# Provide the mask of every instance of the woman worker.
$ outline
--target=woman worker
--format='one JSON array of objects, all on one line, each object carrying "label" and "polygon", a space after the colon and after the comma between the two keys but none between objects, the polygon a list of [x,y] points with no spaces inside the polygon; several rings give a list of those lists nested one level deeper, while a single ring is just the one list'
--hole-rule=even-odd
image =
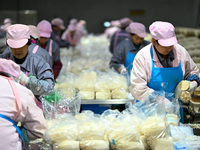
[{"label": "woman worker", "polygon": [[71,47],[76,47],[80,42],[81,38],[83,35],[79,29],[77,27],[77,25],[76,25],[72,23],[73,24],[69,24],[68,27],[62,35],[62,39],[67,41],[68,42],[69,42]]},{"label": "woman worker", "polygon": [[49,22],[46,20],[42,20],[42,21],[38,23],[37,28],[39,29],[40,33],[39,41],[38,42],[39,46],[40,46],[45,49],[46,49],[50,56],[51,56],[52,60],[52,67],[54,75],[54,79],[56,79],[58,76],[62,67],[62,63],[60,59],[60,50],[59,46],[56,42],[51,39],[50,38],[52,32],[52,28],[50,22]]},{"label": "woman worker", "polygon": [[[28,50],[31,43],[30,36],[30,30],[28,26],[21,24],[16,24],[9,26],[7,29],[7,43],[11,50],[10,52],[3,55],[1,55],[1,58],[11,59],[12,60],[18,64],[19,64],[21,69],[20,76],[19,78],[21,83],[25,85],[28,89],[30,89],[39,101],[40,101],[39,97],[42,95],[50,95],[54,88],[54,79],[52,70],[48,63],[41,57],[38,55],[33,54],[33,53]],[[37,103],[40,104],[42,103]]]},{"label": "woman worker", "polygon": [[20,74],[20,66],[13,62],[14,61],[4,59],[0,59],[0,83],[4,86],[0,86],[0,97],[1,101],[0,106],[0,127],[1,131],[0,138],[0,150],[21,150],[23,145],[22,144],[23,138],[21,137],[21,133],[19,129],[16,125],[20,121],[27,133],[29,140],[34,140],[37,138],[42,138],[46,129],[47,129],[47,125],[44,117],[42,112],[36,105],[34,101],[34,96],[32,92],[28,89],[21,85],[16,82],[13,78],[18,79]]},{"label": "woman worker", "polygon": [[[170,93],[175,93],[175,89],[179,82],[183,80],[188,80],[190,83],[190,91],[194,91],[194,89],[200,84],[199,75],[199,70],[184,47],[178,44],[175,33],[175,27],[170,23],[166,22],[156,21],[150,25],[149,29],[152,37],[152,43],[140,50],[134,60],[133,64],[133,68],[131,72],[131,92],[134,98],[138,100],[142,100],[144,98],[148,96],[155,91],[164,91]],[[183,122],[183,116],[181,111],[182,118],[181,122]],[[168,101],[167,99],[164,100]]]},{"label": "woman worker", "polygon": [[[37,27],[33,25],[28,25],[28,26],[30,29],[30,38],[32,43],[30,44],[28,48],[29,52],[31,52],[31,53],[41,56],[52,68],[52,62],[51,58],[49,54],[46,50],[42,48],[38,45],[37,44],[39,37],[40,33]],[[8,47],[4,50],[3,55],[6,55],[6,53],[10,53],[11,51],[10,47]]]},{"label": "woman worker", "polygon": [[128,71],[129,75],[132,68],[132,64],[135,57],[138,51],[142,48],[149,44],[150,43],[143,38],[147,36],[145,27],[143,24],[135,22],[133,22],[128,26],[127,31],[130,35],[130,38],[127,38],[119,43],[115,49],[112,57],[110,63],[110,68],[114,68],[117,72],[122,73],[123,73]]}]

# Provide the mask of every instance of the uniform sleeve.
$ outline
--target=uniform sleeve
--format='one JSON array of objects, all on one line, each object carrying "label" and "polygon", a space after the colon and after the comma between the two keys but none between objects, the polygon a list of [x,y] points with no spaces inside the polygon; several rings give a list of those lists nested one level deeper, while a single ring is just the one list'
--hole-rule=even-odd
[{"label": "uniform sleeve", "polygon": [[114,68],[118,73],[118,67],[119,69],[121,65],[124,65],[126,57],[125,56],[125,52],[126,46],[124,45],[127,45],[123,43],[125,42],[120,42],[122,43],[119,43],[115,49],[109,65],[110,65],[110,68]]},{"label": "uniform sleeve", "polygon": [[[30,90],[26,89],[22,91],[24,92],[19,94],[21,94],[27,95],[23,97],[25,99],[23,100],[22,101],[22,107],[23,109],[21,114],[24,115],[25,118],[24,119],[22,122],[22,126],[26,129],[28,137],[31,140],[33,140],[37,138],[41,138],[43,137],[45,132],[47,128],[47,124],[42,111],[39,107],[37,107],[34,100],[34,96]],[[22,96],[21,97],[22,99]]]},{"label": "uniform sleeve", "polygon": [[8,59],[10,57],[11,51],[9,47],[7,47],[1,55],[0,53],[0,58],[3,58]]},{"label": "uniform sleeve", "polygon": [[148,81],[147,76],[148,78],[148,72],[151,70],[147,68],[147,65],[145,65],[145,59],[142,55],[138,53],[135,58],[133,63],[133,67],[131,73],[131,92],[133,96],[136,100],[141,100],[146,97],[150,95],[150,94],[154,92],[155,91],[147,86]]},{"label": "uniform sleeve", "polygon": [[184,60],[185,64],[185,70],[184,79],[186,79],[190,76],[196,74],[199,78],[199,70],[196,65],[187,51],[183,48],[185,53],[184,57],[185,55],[184,59],[181,60]]},{"label": "uniform sleeve", "polygon": [[52,57],[54,58],[53,63],[56,61],[60,61],[60,49],[57,43],[56,42],[52,42],[54,43],[53,46],[53,54],[51,55],[55,55]]},{"label": "uniform sleeve", "polygon": [[114,41],[116,34],[114,34],[111,38],[109,49],[111,53],[113,53],[113,49]]},{"label": "uniform sleeve", "polygon": [[30,76],[29,79],[28,83],[26,85],[33,93],[33,94],[38,96],[41,95],[48,95],[53,91],[54,85],[54,78],[52,70],[48,63],[43,61],[38,61],[36,70],[37,70],[36,77],[34,76]]}]

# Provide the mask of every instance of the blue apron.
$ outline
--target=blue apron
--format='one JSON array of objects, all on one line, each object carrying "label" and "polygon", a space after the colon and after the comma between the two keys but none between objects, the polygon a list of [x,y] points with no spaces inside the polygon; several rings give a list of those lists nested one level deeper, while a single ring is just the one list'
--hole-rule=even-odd
[{"label": "blue apron", "polygon": [[[181,63],[180,62],[178,67],[166,68],[158,68],[154,66],[153,57],[153,50],[151,45],[150,51],[152,62],[152,67],[151,76],[150,80],[147,85],[148,87],[153,89],[157,91],[164,91],[168,93],[175,93],[175,89],[179,82],[182,81],[183,77],[183,72],[181,67]],[[184,120],[183,115],[183,108],[180,108],[181,122],[185,121]]]},{"label": "blue apron", "polygon": [[134,54],[130,52],[130,48],[131,42],[129,42],[128,54],[127,55],[126,60],[124,64],[124,65],[127,69],[130,76],[131,69],[132,70],[134,58],[135,58],[136,54]]},{"label": "blue apron", "polygon": [[23,150],[24,146],[24,142],[20,129],[17,125],[16,122],[15,122],[11,119],[4,115],[0,114],[0,117],[12,123],[13,125],[16,129],[22,141],[22,150]]}]

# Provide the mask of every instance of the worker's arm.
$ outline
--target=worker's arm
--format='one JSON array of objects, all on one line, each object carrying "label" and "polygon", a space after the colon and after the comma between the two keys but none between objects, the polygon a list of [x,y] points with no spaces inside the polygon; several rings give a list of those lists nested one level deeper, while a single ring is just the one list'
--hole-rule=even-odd
[{"label": "worker's arm", "polygon": [[[152,66],[150,54],[147,50],[147,53],[145,55],[138,52],[134,60],[133,64],[133,68],[131,72],[131,92],[134,98],[138,100],[141,100],[146,97],[150,95],[154,92],[154,90],[148,87],[147,84],[149,79],[148,78],[150,75],[151,77],[151,66]],[[143,56],[148,55],[149,55],[149,59],[148,59]],[[145,63],[146,61],[151,62],[147,64]]]},{"label": "worker's arm", "polygon": [[22,100],[23,110],[21,113],[22,116],[24,116],[24,118],[22,122],[21,122],[23,127],[25,128],[28,136],[29,140],[33,140],[37,138],[41,138],[43,137],[45,132],[47,128],[47,124],[42,111],[38,106],[36,106],[34,99],[35,98],[33,94],[30,90],[26,89],[20,94],[24,94],[26,96],[21,96],[22,99],[22,97],[25,98],[25,97],[27,98]]},{"label": "worker's arm", "polygon": [[124,65],[126,58],[125,53],[125,49],[129,47],[126,45],[128,43],[120,42],[119,44],[115,49],[109,65],[110,65],[110,68],[114,68],[119,74],[124,67]]},{"label": "worker's arm", "polygon": [[181,48],[181,63],[184,63],[180,65],[184,66],[183,71],[184,73],[185,71],[184,76],[184,80],[193,81],[195,80],[197,82],[198,86],[200,85],[199,74],[199,68],[198,70],[197,66],[192,59],[189,54],[185,49],[186,48],[181,47],[180,50]]}]

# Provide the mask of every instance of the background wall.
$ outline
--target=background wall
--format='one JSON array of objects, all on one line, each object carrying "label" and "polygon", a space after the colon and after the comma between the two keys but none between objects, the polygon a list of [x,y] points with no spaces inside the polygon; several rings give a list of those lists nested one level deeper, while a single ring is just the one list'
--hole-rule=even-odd
[{"label": "background wall", "polygon": [[[0,22],[2,23],[4,18],[9,17],[16,23],[34,24],[35,25],[40,21],[44,19],[51,21],[55,17],[59,17],[64,20],[66,27],[71,18],[83,19],[87,21],[87,27],[88,31],[96,34],[104,32],[103,22],[122,18],[123,17],[128,17],[135,21],[143,23],[148,28],[150,24],[154,21],[158,20],[171,22],[175,26],[189,27],[198,28],[200,23],[199,14],[199,0],[1,0],[0,11]],[[24,11],[26,10],[33,10],[31,11]]]}]

